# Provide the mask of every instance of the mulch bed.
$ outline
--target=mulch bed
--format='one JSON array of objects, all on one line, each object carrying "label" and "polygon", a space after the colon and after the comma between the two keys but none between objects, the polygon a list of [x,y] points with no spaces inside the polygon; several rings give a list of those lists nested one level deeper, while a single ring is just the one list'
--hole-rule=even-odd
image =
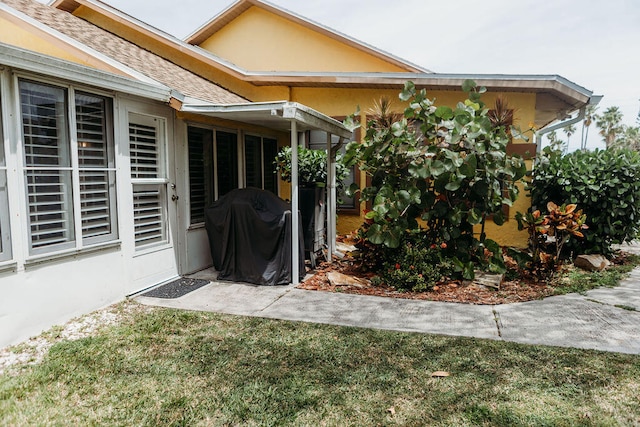
[{"label": "mulch bed", "polygon": [[[325,261],[319,264],[315,270],[311,272],[312,276],[299,285],[299,289],[386,297],[447,302],[452,302],[485,305],[492,305],[537,300],[554,294],[555,288],[553,281],[541,281],[534,277],[521,277],[516,280],[504,280],[498,290],[466,281],[449,281],[437,284],[431,291],[419,292],[402,292],[385,285],[375,286],[367,281],[357,286],[333,286],[328,279],[327,274],[332,271],[359,278],[370,279],[374,274],[361,271],[351,258],[347,257],[341,260],[336,258],[331,264]],[[622,258],[617,263],[624,262]],[[566,268],[574,268],[570,266]]]}]

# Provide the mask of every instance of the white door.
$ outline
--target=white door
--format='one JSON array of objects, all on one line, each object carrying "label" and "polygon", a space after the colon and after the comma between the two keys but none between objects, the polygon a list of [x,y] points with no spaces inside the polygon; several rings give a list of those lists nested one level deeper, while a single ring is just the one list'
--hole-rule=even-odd
[{"label": "white door", "polygon": [[173,135],[171,115],[149,114],[129,111],[128,116],[128,136],[131,177],[132,207],[132,216],[129,223],[133,241],[133,281],[143,287],[174,277],[178,274],[177,258],[174,248],[176,240],[177,216],[175,185],[175,171],[173,141],[168,137]]}]

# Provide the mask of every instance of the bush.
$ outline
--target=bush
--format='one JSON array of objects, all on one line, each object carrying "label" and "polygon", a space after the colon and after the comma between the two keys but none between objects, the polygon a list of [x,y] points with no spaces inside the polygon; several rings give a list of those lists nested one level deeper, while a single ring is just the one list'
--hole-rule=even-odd
[{"label": "bush", "polygon": [[610,254],[612,250],[611,245],[633,240],[637,236],[640,229],[640,153],[629,150],[596,150],[594,151],[578,151],[563,155],[548,152],[540,158],[534,170],[531,188],[533,210],[545,206],[550,199],[559,204],[577,204],[586,215],[588,228],[583,232],[584,239],[572,239],[565,245],[573,254],[588,253],[597,253]]},{"label": "bush", "polygon": [[[510,110],[502,100],[492,110],[481,101],[481,95],[486,89],[469,80],[462,86],[470,98],[452,108],[434,105],[434,100],[427,98],[426,90],[417,90],[413,83],[407,82],[399,98],[409,105],[402,116],[392,113],[388,101],[382,100],[368,122],[364,142],[348,144],[346,156],[347,163],[356,162],[360,169],[372,177],[371,185],[361,190],[361,201],[370,201],[373,209],[364,216],[370,222],[365,237],[371,243],[394,249],[400,247],[408,231],[421,231],[428,240],[446,242],[448,246],[447,255],[455,264],[457,270],[467,279],[473,278],[475,265],[485,260],[484,250],[493,244],[484,234],[485,224],[490,217],[498,226],[504,223],[503,205],[512,205],[518,195],[518,182],[526,173],[525,163],[521,158],[507,154],[506,149],[513,131],[505,126]],[[488,249],[495,255],[487,260],[491,269],[502,268],[501,251]]]},{"label": "bush", "polygon": [[378,280],[398,290],[419,292],[432,289],[434,285],[444,278],[453,276],[455,268],[452,262],[443,257],[443,251],[446,247],[446,243],[427,245],[419,239],[419,235],[415,235],[419,240],[409,239],[405,240],[402,246],[396,250],[387,252],[386,260],[379,271],[380,275]]}]

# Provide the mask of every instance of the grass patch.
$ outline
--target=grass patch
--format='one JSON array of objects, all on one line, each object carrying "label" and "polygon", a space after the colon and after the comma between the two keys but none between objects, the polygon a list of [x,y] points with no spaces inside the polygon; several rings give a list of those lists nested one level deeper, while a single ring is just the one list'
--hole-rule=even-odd
[{"label": "grass patch", "polygon": [[[42,362],[0,377],[0,419],[3,425],[372,425],[505,425],[631,425],[640,422],[640,407],[636,404],[640,386],[640,356],[528,345],[478,339],[380,331],[155,308],[140,312],[131,312],[119,325],[100,330],[90,338],[56,343]],[[450,377],[431,378],[433,371],[450,371]]]},{"label": "grass patch", "polygon": [[634,268],[640,265],[640,256],[628,254],[623,264],[618,265],[614,264],[605,270],[590,272],[576,268],[572,268],[567,272],[563,273],[556,283],[554,294],[559,295],[570,293],[584,293],[590,290],[601,287],[614,287],[619,285],[620,281],[624,279]]}]

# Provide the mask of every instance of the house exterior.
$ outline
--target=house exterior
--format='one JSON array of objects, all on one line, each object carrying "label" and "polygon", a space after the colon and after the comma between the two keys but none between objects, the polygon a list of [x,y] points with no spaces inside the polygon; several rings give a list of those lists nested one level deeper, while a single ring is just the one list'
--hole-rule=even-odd
[{"label": "house exterior", "polygon": [[[486,103],[503,93],[517,112],[516,125],[534,123],[540,130],[591,102],[591,92],[559,76],[502,76],[437,74],[261,0],[238,0],[184,40],[179,40],[97,0],[55,0],[49,7],[34,0],[0,0],[0,291],[0,346],[15,343],[55,324],[120,300],[128,295],[211,265],[203,219],[204,207],[233,188],[258,186],[298,203],[294,192],[273,174],[272,158],[280,146],[302,143],[323,149],[350,138],[358,139],[336,119],[353,113],[360,105],[364,124],[367,112],[382,95],[394,100],[406,81],[412,80],[443,104],[452,105],[466,96],[459,88],[468,77],[489,88]],[[338,232],[358,228],[363,207],[353,199],[339,207]],[[524,241],[512,221],[493,236],[502,243],[520,244]],[[535,153],[535,145],[516,140],[509,149],[520,154]],[[365,185],[366,177],[354,170],[352,179]],[[526,199],[512,210],[526,210]],[[397,112],[405,109],[398,100]]]},{"label": "house exterior", "polygon": [[298,144],[298,136],[313,130],[344,138],[351,134],[338,122],[306,106],[286,101],[255,103],[126,40],[66,12],[30,0],[0,1],[0,287],[4,295],[0,302],[0,346],[18,342],[53,325],[120,300],[126,296],[212,264],[204,226],[204,207],[233,188],[253,186],[279,193],[277,177],[270,170],[271,158],[282,144]]}]

